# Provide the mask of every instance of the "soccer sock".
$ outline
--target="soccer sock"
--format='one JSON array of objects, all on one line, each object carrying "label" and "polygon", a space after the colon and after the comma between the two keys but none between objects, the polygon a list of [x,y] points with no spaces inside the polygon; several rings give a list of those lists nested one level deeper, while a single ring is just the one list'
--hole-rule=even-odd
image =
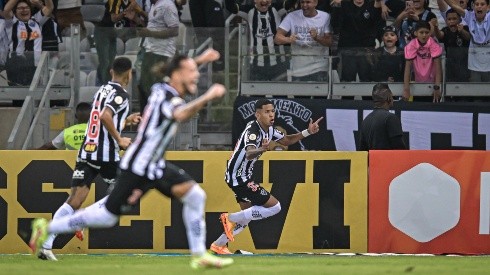
[{"label": "soccer sock", "polygon": [[87,227],[94,228],[106,228],[114,226],[117,222],[119,217],[116,215],[108,211],[105,206],[100,208],[98,207],[93,207],[89,209],[83,209],[76,211],[73,215],[67,216],[54,220],[50,221],[48,228],[48,232],[56,234],[73,232]]},{"label": "soccer sock", "polygon": [[281,208],[281,206],[279,202],[277,204],[273,206],[268,208],[261,206],[255,206],[255,205],[249,208],[242,211],[246,219],[253,220],[259,220],[267,218],[272,216],[280,212]]},{"label": "soccer sock", "polygon": [[203,255],[206,251],[205,242],[206,230],[206,226],[204,218],[204,212],[206,197],[204,190],[199,185],[195,184],[181,199],[183,206],[183,211],[182,213],[189,245],[190,252],[194,255]]},{"label": "soccer sock", "polygon": [[[251,220],[242,220],[244,221],[236,222],[232,233],[234,236],[238,234],[244,230],[247,226],[250,221]],[[223,246],[227,244],[229,240],[228,239],[226,235],[227,234],[222,234],[214,243],[219,246]]]},{"label": "soccer sock", "polygon": [[[59,219],[59,218],[70,215],[74,213],[74,209],[67,203],[65,202],[55,213],[53,216],[53,220]],[[57,235],[55,234],[49,234],[49,235],[45,242],[43,243],[42,248],[47,249],[52,249],[52,246],[55,239]]]},{"label": "soccer sock", "polygon": [[108,196],[108,195],[104,197],[98,201],[89,206],[88,206],[83,210],[86,211],[92,211],[91,209],[95,208],[93,209],[102,208],[105,204],[107,200]]}]

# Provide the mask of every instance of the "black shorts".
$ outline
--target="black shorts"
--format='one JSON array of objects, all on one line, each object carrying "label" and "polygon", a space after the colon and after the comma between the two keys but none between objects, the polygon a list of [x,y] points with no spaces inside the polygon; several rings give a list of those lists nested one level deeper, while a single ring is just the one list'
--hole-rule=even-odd
[{"label": "black shorts", "polygon": [[[175,197],[171,193],[172,186],[184,183],[190,181],[194,181],[191,176],[187,174],[184,170],[171,163],[166,162],[166,165],[163,178],[155,180],[150,180],[145,177],[137,175],[130,171],[126,170],[119,170],[114,188],[110,194],[106,203],[107,210],[116,215],[124,214],[128,212],[132,209],[132,205],[128,205],[128,198],[132,195],[133,191],[138,189],[142,191],[142,196],[151,189],[156,189],[167,197],[171,198]],[[134,205],[138,205],[136,201]]]},{"label": "black shorts", "polygon": [[258,184],[257,184],[252,181],[245,185],[240,185],[231,187],[231,188],[235,194],[235,199],[236,197],[237,202],[249,202],[253,205],[263,206],[268,200],[271,196],[269,192]]},{"label": "black shorts", "polygon": [[118,162],[110,162],[94,161],[78,160],[76,163],[72,178],[72,187],[77,187],[86,186],[90,188],[93,181],[98,174],[100,174],[103,180],[109,185],[115,183],[118,166]]}]

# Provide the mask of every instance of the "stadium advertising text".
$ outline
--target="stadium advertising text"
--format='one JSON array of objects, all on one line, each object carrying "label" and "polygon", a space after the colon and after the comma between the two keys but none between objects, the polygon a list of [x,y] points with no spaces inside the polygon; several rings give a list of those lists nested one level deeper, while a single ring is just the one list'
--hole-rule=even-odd
[{"label": "stadium advertising text", "polygon": [[[367,252],[367,152],[267,152],[255,167],[257,177],[255,181],[260,183],[281,201],[282,211],[277,215],[259,223],[251,222],[241,238],[230,244],[230,250],[242,249],[247,251],[268,253],[308,251],[317,252]],[[49,154],[39,151],[0,151],[0,253],[27,253],[31,219],[38,217],[51,218],[53,213],[68,198],[76,151],[56,151]],[[86,239],[82,243],[71,234],[58,236],[54,244],[55,251],[59,253],[136,253],[187,252],[187,242],[181,216],[181,202],[164,198],[156,193],[150,192],[130,214],[122,217],[118,225],[112,228],[86,230]],[[233,195],[224,181],[224,171],[229,152],[168,152],[167,158],[190,173],[207,192],[206,218],[208,247],[223,231],[218,219],[221,212],[240,210]],[[107,186],[101,179],[97,178],[83,207],[87,206],[106,195]]]}]

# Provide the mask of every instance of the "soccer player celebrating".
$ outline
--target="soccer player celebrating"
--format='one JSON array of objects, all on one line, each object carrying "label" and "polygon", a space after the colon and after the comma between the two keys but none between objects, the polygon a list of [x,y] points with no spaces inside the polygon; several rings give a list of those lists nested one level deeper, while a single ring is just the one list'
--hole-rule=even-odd
[{"label": "soccer player celebrating", "polygon": [[245,129],[242,133],[228,162],[225,177],[227,184],[235,194],[236,199],[239,204],[242,211],[234,213],[225,213],[221,214],[220,219],[224,229],[224,233],[211,245],[210,250],[218,254],[232,254],[227,247],[228,241],[234,241],[234,236],[241,232],[247,226],[250,221],[264,219],[272,216],[280,212],[281,208],[280,202],[266,190],[257,183],[252,180],[253,166],[258,159],[264,152],[268,150],[270,141],[276,141],[280,144],[287,146],[293,144],[306,137],[319,131],[319,122],[324,118],[322,117],[315,121],[311,119],[308,128],[299,133],[289,135],[285,135],[280,131],[273,127],[275,118],[275,111],[273,103],[269,100],[265,99],[260,99],[255,104],[255,112],[256,120],[248,123]]},{"label": "soccer player celebrating", "polygon": [[[87,198],[92,182],[99,173],[106,184],[114,184],[119,160],[119,150],[128,148],[131,138],[120,136],[124,126],[138,123],[141,117],[136,113],[128,116],[129,110],[129,95],[125,88],[131,80],[132,72],[132,63],[127,57],[119,57],[113,61],[111,72],[112,80],[101,86],[94,96],[84,140],[78,153],[77,160],[73,174],[71,192],[66,202],[53,214],[53,220],[72,214],[79,209]],[[57,260],[52,251],[52,246],[57,234],[50,234],[38,252],[38,258],[45,260]],[[83,231],[76,231],[76,237],[83,241]]]},{"label": "soccer player celebrating", "polygon": [[72,232],[81,228],[88,227],[102,228],[115,226],[120,215],[124,214],[137,204],[142,196],[150,189],[156,189],[167,197],[179,199],[183,204],[183,217],[192,258],[190,264],[193,269],[207,267],[220,268],[233,264],[233,258],[221,258],[207,253],[205,243],[206,229],[204,214],[206,195],[203,189],[183,170],[165,160],[164,154],[169,143],[175,135],[178,124],[191,118],[211,101],[224,95],[226,91],[224,85],[214,84],[202,95],[186,104],[183,97],[189,94],[193,95],[197,93],[197,84],[200,76],[197,64],[214,61],[219,58],[219,53],[214,50],[207,50],[194,60],[186,56],[176,55],[168,64],[164,64],[157,69],[168,77],[168,82],[154,84],[138,130],[137,136],[124,155],[121,160],[118,174],[114,188],[107,198],[106,204],[99,207],[90,206],[83,211],[78,211],[72,215],[48,222],[44,219],[35,219],[32,224],[32,233],[30,244],[31,250],[36,251],[45,238],[47,233],[61,233]]}]

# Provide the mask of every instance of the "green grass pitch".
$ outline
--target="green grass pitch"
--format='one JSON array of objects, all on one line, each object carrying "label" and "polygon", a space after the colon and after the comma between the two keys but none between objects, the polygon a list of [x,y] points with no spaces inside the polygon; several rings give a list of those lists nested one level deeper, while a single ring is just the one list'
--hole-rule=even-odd
[{"label": "green grass pitch", "polygon": [[16,255],[0,255],[0,274],[12,275],[17,274],[44,274],[48,275],[57,274],[109,275],[114,274],[148,275],[153,274],[176,274],[180,275],[201,273],[212,274],[224,273],[231,274],[337,274],[432,274],[440,275],[455,274],[490,274],[490,256],[368,256],[296,255],[232,255],[235,260],[234,265],[222,270],[211,270],[195,271],[190,269],[189,264],[190,257],[186,255],[145,254],[141,255],[112,254],[108,255],[57,255],[59,262],[41,261],[31,255]]}]

